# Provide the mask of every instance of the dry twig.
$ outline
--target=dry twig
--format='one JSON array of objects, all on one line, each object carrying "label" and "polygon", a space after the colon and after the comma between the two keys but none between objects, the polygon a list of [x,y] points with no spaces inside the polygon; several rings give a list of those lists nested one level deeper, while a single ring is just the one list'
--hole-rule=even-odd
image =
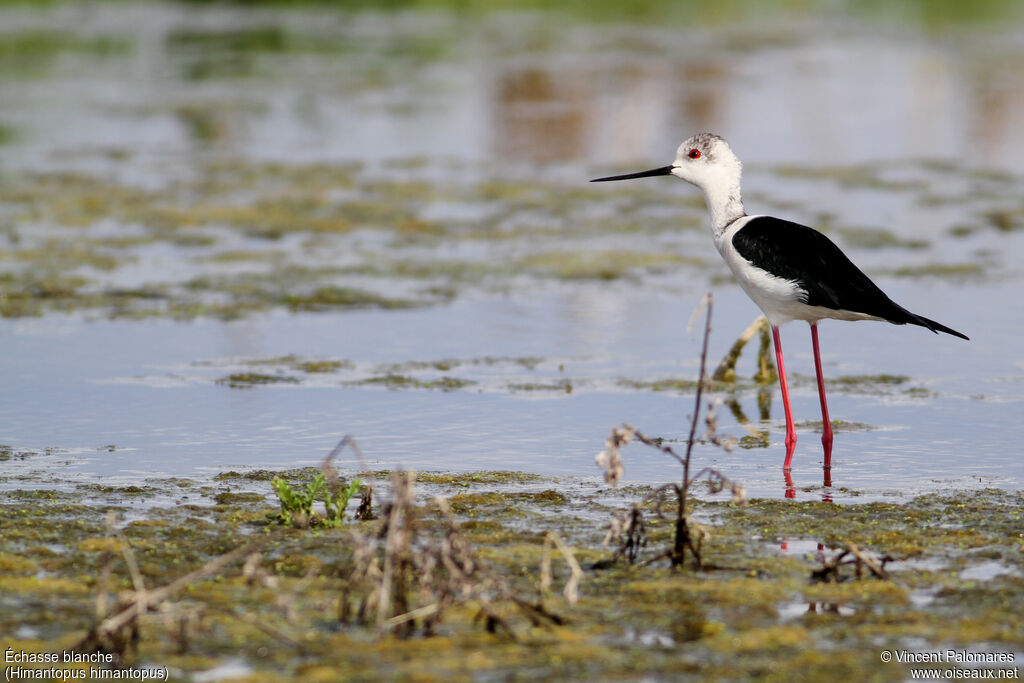
[{"label": "dry twig", "polygon": [[[688,514],[688,496],[691,485],[702,477],[707,477],[711,492],[716,493],[728,488],[731,492],[733,503],[745,503],[745,489],[713,468],[704,468],[695,475],[690,475],[691,458],[696,437],[704,390],[707,383],[706,365],[711,328],[712,298],[710,292],[702,299],[691,320],[691,324],[705,307],[707,311],[702,346],[698,379],[685,453],[681,455],[658,439],[650,438],[629,425],[614,428],[605,443],[605,449],[596,456],[596,463],[605,470],[605,481],[616,487],[624,472],[620,449],[634,439],[660,451],[677,461],[682,467],[681,481],[662,485],[640,504],[654,502],[657,515],[661,516],[661,498],[667,492],[675,493],[677,506],[676,511],[674,545],[670,550],[658,554],[658,558],[668,556],[675,567],[684,565],[688,551],[692,554],[697,568],[702,566],[701,548],[709,535],[706,529],[692,520]],[[632,564],[637,561],[642,538],[638,506],[634,506],[629,522],[614,515],[606,542],[613,538],[622,540],[615,556],[625,556]],[[705,417],[706,430],[701,438],[727,451],[735,445],[736,439],[720,437],[717,432],[716,404],[709,404]],[[750,336],[758,329],[752,325]]]},{"label": "dry twig", "polygon": [[[87,652],[105,651],[113,653],[123,658],[128,649],[139,640],[138,619],[150,609],[169,599],[179,591],[203,578],[220,570],[264,545],[271,537],[263,536],[211,560],[202,566],[162,587],[154,590],[137,590],[118,603],[118,610],[95,625],[72,649]],[[128,548],[126,542],[123,547]]]},{"label": "dry twig", "polygon": [[[844,548],[829,560],[823,562],[822,567],[813,571],[811,577],[813,581],[829,583],[841,583],[854,578],[858,580],[864,578],[864,568],[876,579],[889,580],[889,576],[885,569],[885,564],[894,559],[888,555],[879,558],[848,541]],[[854,566],[854,577],[844,576],[841,571],[842,566]],[[846,558],[852,556],[851,560]]]}]

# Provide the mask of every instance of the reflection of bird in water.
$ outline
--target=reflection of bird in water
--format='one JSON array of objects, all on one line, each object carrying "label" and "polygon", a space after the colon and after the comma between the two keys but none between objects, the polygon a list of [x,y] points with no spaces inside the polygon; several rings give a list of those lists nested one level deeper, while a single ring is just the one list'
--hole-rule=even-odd
[{"label": "reflection of bird in water", "polygon": [[703,190],[711,217],[714,243],[747,295],[761,308],[771,325],[786,421],[786,452],[784,468],[788,473],[796,443],[796,433],[791,412],[778,326],[794,319],[810,323],[815,366],[823,421],[825,485],[829,487],[833,433],[828,414],[819,350],[817,323],[823,319],[887,321],[896,324],[912,324],[966,339],[965,335],[930,319],[914,314],[895,303],[858,269],[830,239],[812,228],[769,216],[748,216],[743,209],[740,189],[741,163],[723,138],[707,133],[691,137],[678,148],[675,160],[671,165],[642,172],[599,178],[594,181],[609,181],[673,174]]}]

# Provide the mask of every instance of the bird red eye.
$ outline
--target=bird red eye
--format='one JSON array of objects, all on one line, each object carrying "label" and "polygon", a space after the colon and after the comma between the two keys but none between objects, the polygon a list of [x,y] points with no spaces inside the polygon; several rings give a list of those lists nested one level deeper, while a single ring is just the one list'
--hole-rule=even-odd
[{"label": "bird red eye", "polygon": [[701,152],[697,149],[691,149],[688,154],[689,158],[693,159],[697,159],[701,156]]}]

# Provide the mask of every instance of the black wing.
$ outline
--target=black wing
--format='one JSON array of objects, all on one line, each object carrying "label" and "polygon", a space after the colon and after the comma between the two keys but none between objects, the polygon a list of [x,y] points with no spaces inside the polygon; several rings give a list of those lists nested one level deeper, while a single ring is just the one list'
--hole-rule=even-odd
[{"label": "black wing", "polygon": [[804,291],[802,302],[809,305],[861,313],[881,318],[896,324],[913,324],[967,339],[965,335],[936,322],[910,312],[895,303],[879,288],[826,236],[810,227],[771,217],[764,216],[751,219],[732,237],[732,244],[742,257],[769,273],[794,282]]}]

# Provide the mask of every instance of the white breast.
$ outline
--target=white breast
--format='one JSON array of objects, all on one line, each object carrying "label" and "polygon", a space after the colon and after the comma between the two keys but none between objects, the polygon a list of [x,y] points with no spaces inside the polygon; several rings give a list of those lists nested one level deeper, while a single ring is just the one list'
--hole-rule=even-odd
[{"label": "white breast", "polygon": [[772,325],[780,325],[791,320],[815,320],[832,316],[820,314],[826,309],[809,306],[800,301],[805,293],[796,282],[779,277],[753,265],[739,254],[732,244],[732,237],[751,220],[759,216],[745,216],[733,222],[721,233],[715,236],[715,245],[742,288],[764,313]]}]

